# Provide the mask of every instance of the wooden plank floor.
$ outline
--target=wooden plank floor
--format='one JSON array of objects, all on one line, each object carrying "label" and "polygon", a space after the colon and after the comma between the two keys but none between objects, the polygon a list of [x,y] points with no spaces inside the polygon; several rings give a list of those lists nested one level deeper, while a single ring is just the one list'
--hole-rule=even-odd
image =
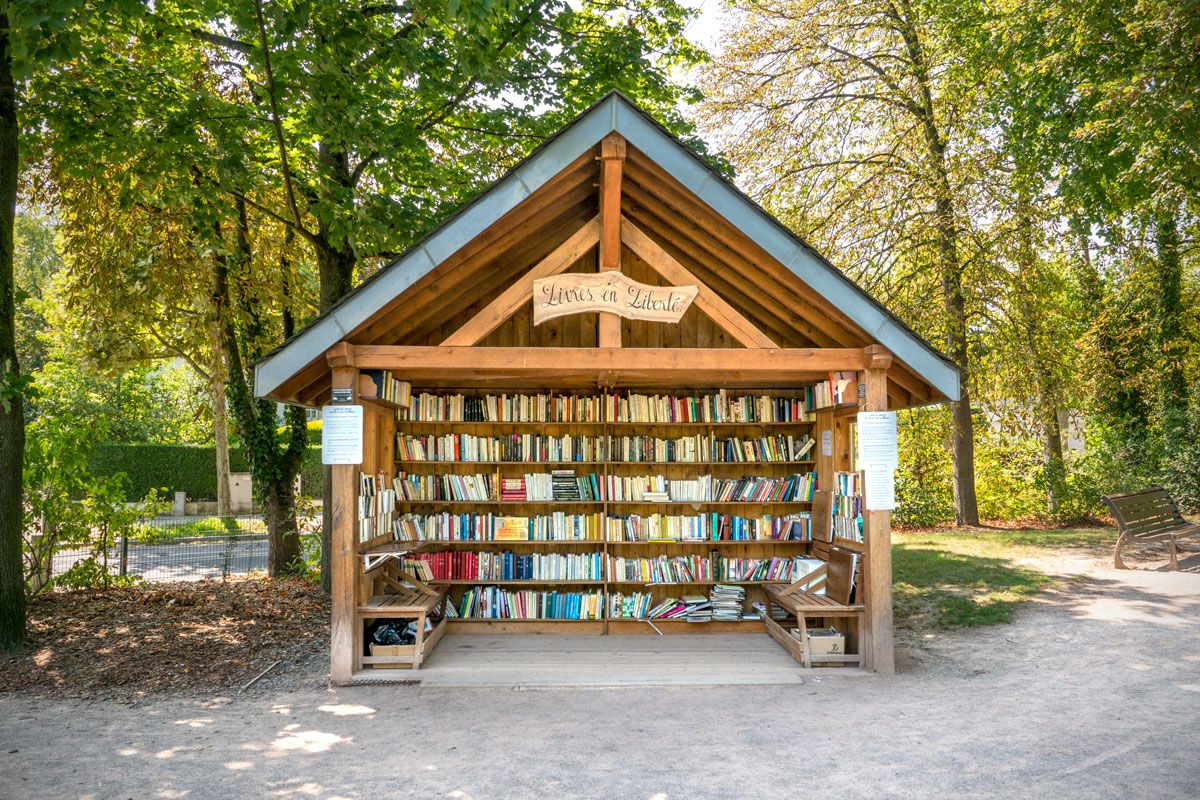
[{"label": "wooden plank floor", "polygon": [[829,677],[867,674],[857,669],[803,669],[784,649],[766,635],[727,634],[659,636],[582,635],[447,635],[417,673],[406,670],[378,670],[356,676],[355,684],[387,680],[419,680],[423,687],[524,687],[799,684],[816,674]]}]

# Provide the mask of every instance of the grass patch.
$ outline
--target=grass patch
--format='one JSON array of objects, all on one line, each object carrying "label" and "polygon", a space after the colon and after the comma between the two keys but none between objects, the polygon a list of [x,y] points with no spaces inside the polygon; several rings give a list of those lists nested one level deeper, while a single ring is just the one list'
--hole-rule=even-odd
[{"label": "grass patch", "polygon": [[211,517],[193,519],[177,524],[150,523],[142,526],[137,539],[153,543],[161,543],[183,538],[213,536],[224,536],[266,533],[265,523],[260,520]]},{"label": "grass patch", "polygon": [[1053,584],[1055,579],[1041,571],[1015,563],[1014,557],[1044,550],[1104,546],[1115,542],[1117,532],[1109,527],[1059,530],[984,530],[896,533],[893,547],[894,604],[897,625],[913,630],[979,626],[1012,622],[1015,607]]}]

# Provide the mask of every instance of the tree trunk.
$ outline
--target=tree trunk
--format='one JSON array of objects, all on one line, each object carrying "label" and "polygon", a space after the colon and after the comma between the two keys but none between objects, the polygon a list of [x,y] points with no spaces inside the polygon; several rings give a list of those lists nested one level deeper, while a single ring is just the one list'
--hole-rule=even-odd
[{"label": "tree trunk", "polygon": [[17,105],[9,37],[8,5],[0,5],[0,650],[13,650],[23,642],[25,629],[25,592],[22,563],[23,489],[23,469],[25,442],[22,390],[16,347],[14,257],[14,227],[19,163]]},{"label": "tree trunk", "polygon": [[1183,339],[1182,269],[1178,226],[1174,214],[1161,216],[1156,226],[1157,268],[1156,283],[1158,291],[1157,350],[1161,355],[1159,405],[1168,447],[1180,446],[1186,430],[1188,391],[1183,361],[1188,349]]},{"label": "tree trunk", "polygon": [[962,266],[957,249],[957,223],[954,211],[954,194],[946,162],[947,143],[938,124],[929,65],[911,4],[903,3],[895,10],[894,19],[904,41],[918,95],[910,110],[920,128],[929,163],[932,194],[935,199],[934,228],[946,321],[946,338],[948,354],[959,368],[961,384],[960,399],[952,404],[953,429],[952,434],[953,491],[956,523],[960,525],[979,525],[974,469],[974,427],[970,404],[970,375],[966,307],[962,283]]},{"label": "tree trunk", "polygon": [[226,395],[224,378],[214,369],[210,383],[210,391],[212,399],[216,464],[218,517],[232,517],[232,510],[230,492],[230,470],[228,428],[228,420],[226,410]]},{"label": "tree trunk", "polygon": [[268,574],[272,577],[296,573],[302,571],[302,557],[301,544],[296,522],[295,509],[295,498],[291,478],[267,480],[264,491],[264,511],[270,545],[269,550]]},{"label": "tree trunk", "polygon": [[[324,313],[352,290],[357,257],[352,246],[348,242],[338,245],[333,242],[328,221],[319,217],[315,250],[320,286],[319,310]],[[321,585],[325,593],[331,591],[332,506],[331,467],[324,467],[323,474],[321,544]],[[335,190],[352,190],[354,184],[346,153],[322,141],[318,145],[318,158]]]},{"label": "tree trunk", "polygon": [[[953,425],[952,437],[953,493],[956,524],[974,526],[979,524],[974,467],[974,424],[970,401],[970,372],[965,301],[962,288],[961,266],[958,261],[957,246],[957,234],[949,192],[948,177],[942,172],[943,197],[938,200],[936,229],[941,261],[943,298],[946,315],[946,337],[948,353],[960,370],[961,387],[959,400],[951,404]],[[937,147],[936,152],[944,170],[943,154],[945,148]]]},{"label": "tree trunk", "polygon": [[1066,474],[1059,417],[1059,393],[1052,367],[1048,362],[1048,347],[1043,340],[1042,316],[1037,301],[1038,288],[1041,284],[1035,242],[1035,226],[1029,194],[1022,184],[1017,187],[1017,252],[1019,285],[1015,287],[1026,350],[1034,386],[1035,416],[1042,433],[1044,478],[1047,496],[1047,509],[1049,517],[1058,518],[1065,489]]}]

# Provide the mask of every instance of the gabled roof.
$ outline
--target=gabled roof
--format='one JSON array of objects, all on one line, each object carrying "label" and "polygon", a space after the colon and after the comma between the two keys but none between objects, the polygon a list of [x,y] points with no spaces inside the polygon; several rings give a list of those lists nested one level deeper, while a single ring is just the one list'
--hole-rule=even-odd
[{"label": "gabled roof", "polygon": [[588,152],[606,135],[615,132],[808,286],[815,294],[854,323],[870,339],[888,348],[910,371],[949,400],[959,399],[958,367],[692,152],[679,140],[620,93],[612,92],[588,109],[491,186],[309,325],[255,365],[255,393],[266,397],[319,358],[332,346],[352,335],[398,297]]}]

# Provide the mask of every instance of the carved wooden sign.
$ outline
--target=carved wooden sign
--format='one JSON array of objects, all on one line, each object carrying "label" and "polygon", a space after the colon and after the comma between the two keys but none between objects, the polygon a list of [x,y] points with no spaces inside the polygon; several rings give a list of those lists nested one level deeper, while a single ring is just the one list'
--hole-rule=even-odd
[{"label": "carved wooden sign", "polygon": [[535,281],[533,287],[534,325],[562,316],[587,312],[610,312],[626,318],[649,321],[678,323],[698,294],[698,286],[663,287],[647,285],[634,281],[618,271],[607,271],[596,273],[578,273],[562,274]]}]

